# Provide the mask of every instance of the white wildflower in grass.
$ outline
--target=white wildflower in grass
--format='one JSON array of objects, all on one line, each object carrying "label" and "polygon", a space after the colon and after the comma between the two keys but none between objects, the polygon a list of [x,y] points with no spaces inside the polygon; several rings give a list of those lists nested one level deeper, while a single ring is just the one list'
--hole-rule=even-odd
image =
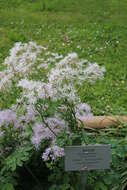
[{"label": "white wildflower in grass", "polygon": [[76,102],[80,102],[80,98],[78,97],[77,92],[75,88],[74,84],[70,83],[71,84],[66,85],[68,84],[63,84],[61,87],[60,85],[57,91],[56,96],[56,97],[63,98],[67,98],[69,102],[70,101],[71,101],[75,103]]},{"label": "white wildflower in grass", "polygon": [[62,59],[63,57],[63,55],[59,55],[58,53],[52,53],[48,51],[45,52],[45,57],[43,58],[38,58],[39,64],[37,67],[37,69],[42,69],[40,68],[46,69],[50,69],[50,66],[54,65],[52,66],[54,66],[58,60]]},{"label": "white wildflower in grass", "polygon": [[82,83],[83,82],[87,80],[92,83],[96,81],[98,79],[103,79],[105,69],[104,67],[100,67],[98,64],[94,63],[90,63],[86,60],[81,60],[79,59],[77,54],[75,53],[71,53],[63,59],[60,62],[56,63],[56,67],[51,70],[48,75],[48,81],[51,85],[52,83],[52,88],[57,90],[57,94],[56,95],[60,97],[66,97],[70,100],[75,101],[73,102],[77,101],[77,93],[75,88],[75,84],[81,85]]},{"label": "white wildflower in grass", "polygon": [[66,98],[71,101],[76,102],[80,102],[80,99],[77,94],[77,89],[76,91],[75,85],[82,85],[83,82],[87,80],[92,83],[93,83],[98,79],[103,79],[104,75],[105,69],[104,67],[100,67],[97,63],[90,63],[86,60],[81,60],[79,59],[77,54],[76,53],[72,53],[70,54],[69,54],[64,58],[60,61],[56,63],[56,66],[49,71],[47,83],[46,83],[39,81],[34,81],[26,79],[22,79],[18,84],[17,86],[19,86],[23,88],[23,96],[27,98],[29,102],[30,103],[34,104],[36,102],[37,98],[38,97],[42,99],[48,98],[49,97],[55,100],[62,98]]},{"label": "white wildflower in grass", "polygon": [[[64,89],[64,96],[65,94],[65,86],[63,87],[63,85],[71,83],[75,83],[80,84],[84,81],[87,80],[91,82],[92,83],[97,79],[103,79],[103,76],[105,71],[104,67],[100,67],[98,64],[94,63],[90,63],[86,60],[81,60],[79,59],[77,54],[76,53],[72,53],[68,54],[64,59],[63,56],[56,53],[51,53],[47,51],[47,49],[42,46],[37,45],[35,42],[31,42],[25,43],[18,42],[13,45],[15,46],[10,50],[10,55],[5,59],[4,63],[7,67],[7,69],[2,72],[0,72],[0,89],[1,89],[7,84],[11,84],[11,80],[21,76],[23,78],[28,75],[35,63],[39,60],[40,60],[40,63],[37,68],[39,69],[43,68],[48,69],[51,63],[55,63],[56,67],[52,69],[51,70],[48,74],[48,83],[53,86],[52,87],[52,91],[56,88],[59,93],[59,94],[56,95],[60,96],[62,93],[62,88]],[[42,50],[45,50],[45,55],[48,54],[46,60],[41,58],[40,59],[40,54],[44,51]],[[61,60],[57,63],[56,60]]]},{"label": "white wildflower in grass", "polygon": [[51,161],[56,161],[57,158],[60,158],[64,156],[64,149],[57,146],[58,145],[54,145],[46,149],[42,156],[42,158],[44,161],[53,160]]},{"label": "white wildflower in grass", "polygon": [[39,46],[34,42],[25,43],[17,42],[17,44],[16,42],[14,46],[10,51],[10,55],[5,59],[4,64],[8,66],[8,70],[12,71],[13,73],[13,71],[17,73],[17,72],[20,73],[25,73],[23,74],[27,73],[31,66],[36,62],[37,58],[37,56],[41,53],[42,47],[43,46]]},{"label": "white wildflower in grass", "polygon": [[54,58],[54,59],[58,60],[56,59],[62,59],[63,57],[63,55],[59,55],[58,53],[51,53],[51,54]]},{"label": "white wildflower in grass", "polygon": [[37,69],[48,69],[48,68],[50,64],[48,63],[44,63],[44,62],[40,64],[37,66]]},{"label": "white wildflower in grass", "polygon": [[31,42],[25,43],[24,43],[19,42],[15,43],[13,48],[10,50],[10,54],[9,55],[5,60],[3,64],[7,67],[4,71],[0,73],[0,76],[3,76],[1,77],[0,78],[0,91],[5,85],[10,84],[12,79],[20,76],[24,76],[23,77],[28,74],[28,73],[31,69],[32,66],[36,63],[38,55],[40,54],[43,48],[42,46],[38,46],[35,42]]},{"label": "white wildflower in grass", "polygon": [[[104,73],[106,72],[105,67],[101,67],[96,63],[91,64],[93,63],[89,63],[87,67],[83,72],[84,80],[87,80],[91,82],[92,83],[93,83],[98,79],[102,80],[104,77]],[[82,79],[83,81],[83,78]]]},{"label": "white wildflower in grass", "polygon": [[52,85],[48,84],[50,83],[46,83],[39,81],[34,81],[26,79],[21,79],[17,85],[18,87],[22,87],[23,91],[22,97],[27,98],[29,103],[29,104],[33,104],[36,103],[37,99],[37,98],[44,99],[49,98],[49,97],[53,98],[54,94],[54,91],[52,89]]},{"label": "white wildflower in grass", "polygon": [[7,83],[9,87],[10,86],[12,82],[12,80],[15,76],[13,75],[15,74],[7,71],[4,71],[0,73],[0,90],[4,88],[3,87],[7,86],[6,85]]}]

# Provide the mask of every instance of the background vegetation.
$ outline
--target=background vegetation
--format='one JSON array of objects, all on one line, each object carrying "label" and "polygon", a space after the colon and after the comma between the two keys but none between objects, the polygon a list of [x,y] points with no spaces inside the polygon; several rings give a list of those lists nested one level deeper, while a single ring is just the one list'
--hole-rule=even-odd
[{"label": "background vegetation", "polygon": [[[2,62],[8,54],[10,49],[16,41],[20,41],[24,42],[34,40],[43,45],[46,45],[52,51],[64,54],[73,51],[77,52],[82,57],[105,66],[107,70],[107,75],[104,81],[98,82],[94,87],[89,86],[86,91],[83,86],[79,91],[82,100],[88,102],[92,107],[96,114],[104,114],[108,112],[115,114],[123,114],[127,111],[126,106],[127,98],[126,94],[127,90],[127,62],[126,64],[127,56],[126,52],[127,44],[127,28],[126,24],[127,16],[127,6],[126,0],[118,1],[120,0],[80,0],[76,1],[72,0],[52,0],[54,1],[46,0],[46,10],[43,12],[43,0],[5,0],[0,0],[0,68],[2,71]],[[0,108],[8,107],[14,101],[14,97],[17,93],[10,92],[10,94],[0,94]],[[67,36],[69,42],[66,42],[66,36]]]},{"label": "background vegetation", "polygon": [[[94,86],[89,84],[85,84],[80,87],[79,92],[82,102],[87,102],[90,104],[95,115],[127,114],[127,55],[126,51],[127,47],[127,0],[55,0],[45,0],[45,7],[44,4],[44,0],[0,0],[0,70],[4,70],[3,62],[9,53],[9,49],[12,48],[15,42],[27,42],[31,40],[48,47],[51,52],[58,53],[65,55],[71,52],[77,52],[81,58],[85,58],[92,62],[96,62],[100,65],[104,65],[107,71],[103,81],[97,81]],[[88,143],[111,143],[114,148],[114,162],[116,165],[117,171],[111,171],[110,175],[106,173],[102,173],[102,176],[98,173],[90,175],[89,182],[91,184],[96,181],[95,187],[97,190],[102,189],[107,189],[113,183],[116,185],[112,188],[119,188],[117,180],[122,178],[120,186],[122,187],[122,181],[124,189],[127,182],[126,163],[127,142],[126,135],[126,130],[119,128],[114,131],[109,131],[108,136],[105,131],[97,132],[98,136],[94,135],[95,139],[88,139]],[[12,90],[0,92],[0,109],[9,108],[16,100],[16,99],[20,94],[20,90],[12,86]],[[32,159],[29,167],[35,170],[38,167],[43,168],[45,167],[40,160],[36,166],[31,164],[36,162]],[[26,179],[30,184],[31,179],[28,174]],[[19,173],[24,176],[24,171],[23,167]],[[27,190],[29,186],[26,182],[24,186]],[[43,177],[43,182],[47,180],[47,178],[45,179],[46,173]],[[23,183],[24,179],[20,178],[20,183]],[[120,144],[123,148],[119,148]],[[11,190],[11,186],[7,189]],[[26,149],[25,152],[30,151]],[[44,170],[48,173],[50,171]],[[40,174],[38,170],[38,175]]]}]

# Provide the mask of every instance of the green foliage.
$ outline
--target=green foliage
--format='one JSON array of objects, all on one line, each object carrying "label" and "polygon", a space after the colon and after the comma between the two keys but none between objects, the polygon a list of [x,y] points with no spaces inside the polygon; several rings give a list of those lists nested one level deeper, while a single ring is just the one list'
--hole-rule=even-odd
[{"label": "green foliage", "polygon": [[[109,189],[109,188],[113,190],[121,190],[125,188],[126,186],[127,176],[125,170],[126,172],[127,159],[126,161],[127,151],[127,141],[126,137],[127,127],[123,126],[122,128],[116,128],[118,129],[113,128],[105,130],[103,130],[96,134],[96,131],[92,137],[93,138],[92,143],[107,144],[111,144],[112,149],[112,156],[111,169],[110,171],[100,172],[94,172],[89,175],[89,179],[88,181],[90,186],[93,182],[95,188],[98,189],[98,188],[103,189]],[[124,174],[125,171],[125,176]],[[101,185],[100,183],[101,180]],[[96,180],[96,184],[95,182]]]},{"label": "green foliage", "polygon": [[[89,172],[88,184],[88,188],[102,190],[108,190],[109,188],[112,190],[122,190],[126,187],[127,181],[127,174],[126,170],[127,160],[127,140],[126,136],[127,132],[127,127],[126,125],[121,123],[117,128],[112,128],[100,130],[83,129],[82,126],[79,129],[78,124],[76,118],[75,119],[74,105],[66,100],[65,100],[61,102],[66,107],[66,111],[62,111],[59,109],[60,105],[56,105],[56,109],[69,124],[69,127],[71,131],[71,137],[64,131],[59,135],[57,137],[56,142],[58,146],[62,147],[75,145],[94,144],[111,144],[112,158],[111,165],[111,169],[107,171],[93,172]],[[56,163],[52,162],[47,162],[47,166],[52,172],[52,173],[49,178],[50,182],[54,181],[57,183],[50,187],[54,189],[63,189],[67,186],[66,185],[70,188],[78,190],[79,186],[80,180],[78,177],[78,172],[75,176],[73,172],[67,174],[64,170],[64,162],[58,159]],[[73,183],[70,183],[73,179],[77,181],[77,187],[75,186],[74,188]]]},{"label": "green foliage", "polygon": [[12,184],[10,183],[6,183],[5,185],[1,186],[1,190],[14,190],[14,188]]},{"label": "green foliage", "polygon": [[31,156],[31,152],[33,148],[30,144],[27,143],[25,146],[21,147],[19,147],[4,159],[1,161],[0,174],[0,184],[1,190],[13,190],[16,185],[17,185],[16,178],[18,177],[16,172],[18,167],[23,167],[24,163],[28,161],[29,160]]},{"label": "green foliage", "polygon": [[[73,51],[77,52],[80,56],[89,60],[97,62],[101,65],[105,65],[107,72],[104,81],[97,81],[94,86],[85,83],[80,87],[78,85],[78,92],[83,102],[87,102],[91,104],[92,109],[96,115],[113,114],[127,114],[127,109],[126,105],[127,99],[127,76],[126,72],[127,68],[126,61],[127,37],[127,29],[126,25],[127,15],[127,4],[126,0],[118,1],[120,0],[97,0],[99,1],[91,0],[67,0],[45,0],[46,3],[43,7],[43,0],[0,0],[0,70],[4,70],[3,62],[5,58],[9,54],[9,50],[15,42],[20,41],[24,42],[34,40],[43,45],[48,46],[49,50],[65,55],[66,54]],[[90,172],[88,182],[88,189],[101,189],[122,190],[126,188],[127,184],[127,144],[126,129],[123,125],[119,128],[113,128],[109,130],[96,131],[82,131],[82,136],[79,131],[78,134],[73,133],[72,139],[68,139],[68,137],[64,132],[58,137],[57,142],[61,147],[66,144],[71,145],[75,143],[82,144],[108,143],[112,145],[112,164],[111,171],[101,172]],[[4,175],[0,175],[0,190],[13,190],[16,185],[17,173],[17,168],[21,168],[30,161],[31,150],[31,146],[19,148],[15,149],[15,145],[21,145],[22,139],[16,139],[17,133],[13,133],[10,126],[10,131],[6,132],[6,136],[0,143],[0,149],[9,145],[12,148],[5,152],[4,162],[0,156],[0,172],[4,173]],[[72,175],[67,173],[63,179],[62,166],[59,168],[54,166],[55,170],[52,170],[49,181],[54,183],[54,179],[57,179],[57,184],[52,185],[51,189],[71,189],[72,187],[69,181],[69,176],[74,183]],[[5,91],[0,93],[0,109],[7,108],[14,104],[16,100],[20,95],[20,90],[13,85],[11,89]],[[65,115],[66,119],[73,121],[69,125],[75,131],[76,124],[74,118],[74,116],[69,108],[68,113],[69,115]],[[45,73],[39,71],[34,78],[38,79],[42,78]],[[70,42],[66,44],[64,41],[64,34],[67,34]],[[31,167],[31,171],[38,161],[38,156]],[[41,176],[43,172],[42,168],[36,173]],[[51,114],[52,110],[49,110],[46,114]],[[28,136],[30,136],[31,130],[28,130]],[[54,104],[50,106],[54,109]],[[41,10],[45,8],[45,12]]]},{"label": "green foliage", "polygon": [[22,129],[20,128],[15,129],[11,123],[10,125],[1,127],[1,131],[3,132],[3,136],[0,139],[0,182],[0,189],[3,190],[13,190],[17,184],[17,177],[18,179],[17,169],[23,167],[26,162],[31,158],[31,155],[33,151],[33,147],[29,141],[28,142],[28,137],[30,137],[30,132],[28,132],[29,128],[26,130],[26,135],[24,138],[22,135]]},{"label": "green foliage", "polygon": [[17,185],[15,178],[12,176],[12,174],[8,172],[3,176],[0,175],[0,189],[3,190],[14,190],[15,188],[13,187]]},{"label": "green foliage", "polygon": [[25,162],[30,159],[30,155],[32,154],[30,154],[33,147],[29,144],[26,144],[24,147],[18,148],[10,155],[4,160],[3,165],[3,166],[0,173],[3,175],[5,173],[9,171],[15,172],[13,171],[15,171],[17,167],[22,167],[24,162]]}]

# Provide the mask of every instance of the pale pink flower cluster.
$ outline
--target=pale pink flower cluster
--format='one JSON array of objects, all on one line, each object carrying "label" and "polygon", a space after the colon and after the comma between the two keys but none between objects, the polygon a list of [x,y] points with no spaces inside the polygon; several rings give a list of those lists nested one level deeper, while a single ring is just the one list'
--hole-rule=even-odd
[{"label": "pale pink flower cluster", "polygon": [[12,125],[14,130],[16,130],[21,127],[22,127],[21,121],[23,120],[19,121],[21,120],[17,118],[16,112],[12,111],[14,110],[6,109],[8,110],[4,110],[0,111],[0,136],[1,138],[4,134],[3,127],[2,129],[3,125],[5,127],[9,127],[7,126]]},{"label": "pale pink flower cluster", "polygon": [[[25,109],[24,115],[20,116],[17,119],[16,112],[16,106],[14,111],[12,110],[8,110],[0,111],[0,127],[3,125],[9,126],[7,125],[10,123],[14,124],[14,127],[20,127],[25,128],[30,121],[33,125],[33,134],[31,140],[32,144],[38,149],[41,143],[46,140],[49,140],[50,146],[45,151],[42,156],[43,160],[46,161],[51,159],[55,161],[57,157],[61,157],[64,156],[64,150],[56,145],[56,135],[60,133],[64,129],[68,132],[70,132],[66,122],[58,117],[47,118],[44,123],[40,123],[37,119],[37,113],[35,112],[34,105],[38,99],[38,98],[43,99],[51,98],[52,101],[57,100],[62,98],[66,98],[70,101],[73,101],[75,104],[75,111],[77,119],[82,120],[92,117],[91,109],[89,105],[81,102],[77,92],[76,85],[82,85],[83,81],[88,81],[93,84],[97,79],[103,79],[105,71],[105,68],[100,66],[96,63],[90,63],[88,60],[80,59],[76,53],[72,53],[68,54],[65,58],[61,55],[54,53],[47,52],[47,60],[42,59],[39,57],[43,50],[47,50],[43,46],[39,46],[34,42],[25,43],[18,42],[14,46],[10,51],[10,55],[5,59],[4,63],[8,68],[0,73],[0,90],[7,84],[11,84],[12,79],[13,79],[17,76],[23,78],[17,82],[17,87],[22,88],[22,95],[21,99],[17,100],[17,105],[24,105]],[[37,68],[39,69],[43,68],[48,69],[48,65],[53,63],[55,67],[51,69],[47,75],[47,82],[28,80],[27,76],[35,64],[37,60],[41,61]],[[0,131],[0,137],[4,134]]]},{"label": "pale pink flower cluster", "polygon": [[58,134],[61,130],[62,129],[69,129],[67,127],[67,123],[63,120],[57,117],[49,117],[51,118],[46,118],[46,120],[45,120],[49,127],[53,129],[56,134]]},{"label": "pale pink flower cluster", "polygon": [[8,127],[11,123],[13,125],[14,129],[15,130],[19,128],[20,128],[24,129],[27,125],[27,124],[31,122],[35,122],[36,118],[36,114],[33,107],[31,106],[33,105],[28,105],[26,109],[26,111],[24,115],[17,116],[17,112],[16,114],[17,109],[16,108],[14,109],[15,108],[0,111],[0,133],[2,136],[3,132],[1,127],[4,126]]},{"label": "pale pink flower cluster", "polygon": [[91,82],[92,83],[93,83],[98,79],[102,80],[104,78],[104,74],[106,71],[105,67],[101,66],[103,67],[101,67],[96,63],[91,64],[93,63],[89,63],[87,67],[83,72],[83,74],[84,78],[81,80],[87,80]]},{"label": "pale pink flower cluster", "polygon": [[29,121],[34,122],[36,119],[36,113],[34,107],[32,105],[28,105],[26,108],[26,110],[25,119],[26,123],[31,122]]},{"label": "pale pink flower cluster", "polygon": [[56,67],[51,70],[48,75],[48,80],[51,85],[52,83],[52,88],[55,89],[57,89],[57,93],[56,96],[63,97],[63,96],[68,98],[69,100],[76,101],[77,103],[77,98],[79,101],[78,95],[77,97],[77,92],[75,88],[75,84],[81,85],[82,83],[83,82],[87,80],[92,83],[96,81],[98,79],[103,79],[105,71],[105,69],[104,67],[100,67],[97,63],[90,63],[86,60],[81,60],[79,59],[77,54],[75,53],[70,53],[72,54],[68,54],[64,59],[63,58],[60,62],[56,63]]},{"label": "pale pink flower cluster", "polygon": [[90,119],[93,115],[91,111],[91,107],[87,104],[85,103],[81,103],[77,105],[76,104],[75,113],[76,118],[82,121],[86,119]]},{"label": "pale pink flower cluster", "polygon": [[28,73],[33,65],[36,63],[38,55],[39,55],[44,47],[40,46],[38,46],[35,42],[31,42],[25,43],[24,43],[19,42],[15,43],[13,48],[10,50],[10,54],[9,55],[5,60],[3,64],[8,67],[7,68],[7,69],[1,72],[0,73],[0,90],[6,85],[11,84],[11,80],[15,78],[23,75],[23,77],[28,74]]},{"label": "pale pink flower cluster", "polygon": [[45,123],[36,123],[33,127],[33,135],[31,139],[32,144],[37,148],[39,147],[40,143],[47,139],[48,139],[52,142],[55,142],[56,136],[64,129],[68,130],[67,125],[67,123],[63,120],[59,119],[55,117],[51,118],[47,118],[45,121]]},{"label": "pale pink flower cluster", "polygon": [[54,96],[54,91],[52,90],[52,86],[48,83],[46,83],[38,81],[34,81],[25,79],[21,79],[17,85],[18,87],[22,87],[23,91],[22,98],[27,98],[29,104],[34,104],[37,100],[38,98],[43,99],[49,98],[49,97],[53,98]]},{"label": "pale pink flower cluster", "polygon": [[46,127],[45,126],[45,125],[40,123],[36,123],[33,127],[33,135],[31,139],[32,144],[34,145],[36,149],[38,149],[41,142],[44,142],[44,140],[49,139],[50,139],[54,138],[54,134]]},{"label": "pale pink flower cluster", "polygon": [[51,161],[56,161],[57,158],[60,158],[64,156],[64,148],[61,148],[56,145],[54,145],[46,149],[42,156],[42,158],[44,161],[53,160]]},{"label": "pale pink flower cluster", "polygon": [[81,60],[79,59],[77,54],[75,53],[71,53],[63,59],[57,63],[56,62],[56,67],[52,69],[51,70],[48,74],[48,82],[46,83],[38,81],[28,81],[27,79],[23,79],[19,81],[18,86],[22,87],[24,90],[23,96],[25,96],[28,98],[29,102],[34,103],[36,102],[36,98],[38,97],[42,99],[49,97],[53,99],[66,98],[74,102],[80,102],[80,98],[78,97],[76,87],[75,89],[75,84],[81,85],[82,83],[83,82],[87,80],[92,83],[96,81],[98,79],[103,79],[105,70],[104,67],[100,67],[97,63],[90,63],[86,60]]},{"label": "pale pink flower cluster", "polygon": [[0,127],[4,125],[7,126],[10,124],[10,123],[15,125],[16,127],[17,125],[16,113],[9,109],[7,110],[0,111]]},{"label": "pale pink flower cluster", "polygon": [[4,64],[7,65],[9,70],[13,72],[14,71],[20,73],[18,72],[26,73],[29,69],[35,62],[37,58],[37,56],[41,53],[42,47],[43,46],[38,46],[36,43],[31,41],[32,42],[24,43],[18,42],[14,44],[14,46],[10,51],[10,55],[5,59]]}]

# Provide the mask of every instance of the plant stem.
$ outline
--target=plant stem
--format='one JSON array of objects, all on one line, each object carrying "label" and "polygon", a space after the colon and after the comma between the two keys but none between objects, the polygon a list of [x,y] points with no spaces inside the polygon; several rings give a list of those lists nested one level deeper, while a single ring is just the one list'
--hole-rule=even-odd
[{"label": "plant stem", "polygon": [[[39,114],[41,117],[42,122],[46,125],[46,128],[47,126],[49,130],[53,133],[55,137],[57,137],[56,133],[51,129],[45,120],[40,110],[37,108],[37,110]],[[42,109],[41,108],[41,110],[42,110]]]},{"label": "plant stem", "polygon": [[40,182],[37,178],[33,173],[30,168],[26,165],[24,165],[26,169],[30,174],[33,178],[38,186],[38,190],[41,190],[40,187],[41,189],[41,185]]}]

